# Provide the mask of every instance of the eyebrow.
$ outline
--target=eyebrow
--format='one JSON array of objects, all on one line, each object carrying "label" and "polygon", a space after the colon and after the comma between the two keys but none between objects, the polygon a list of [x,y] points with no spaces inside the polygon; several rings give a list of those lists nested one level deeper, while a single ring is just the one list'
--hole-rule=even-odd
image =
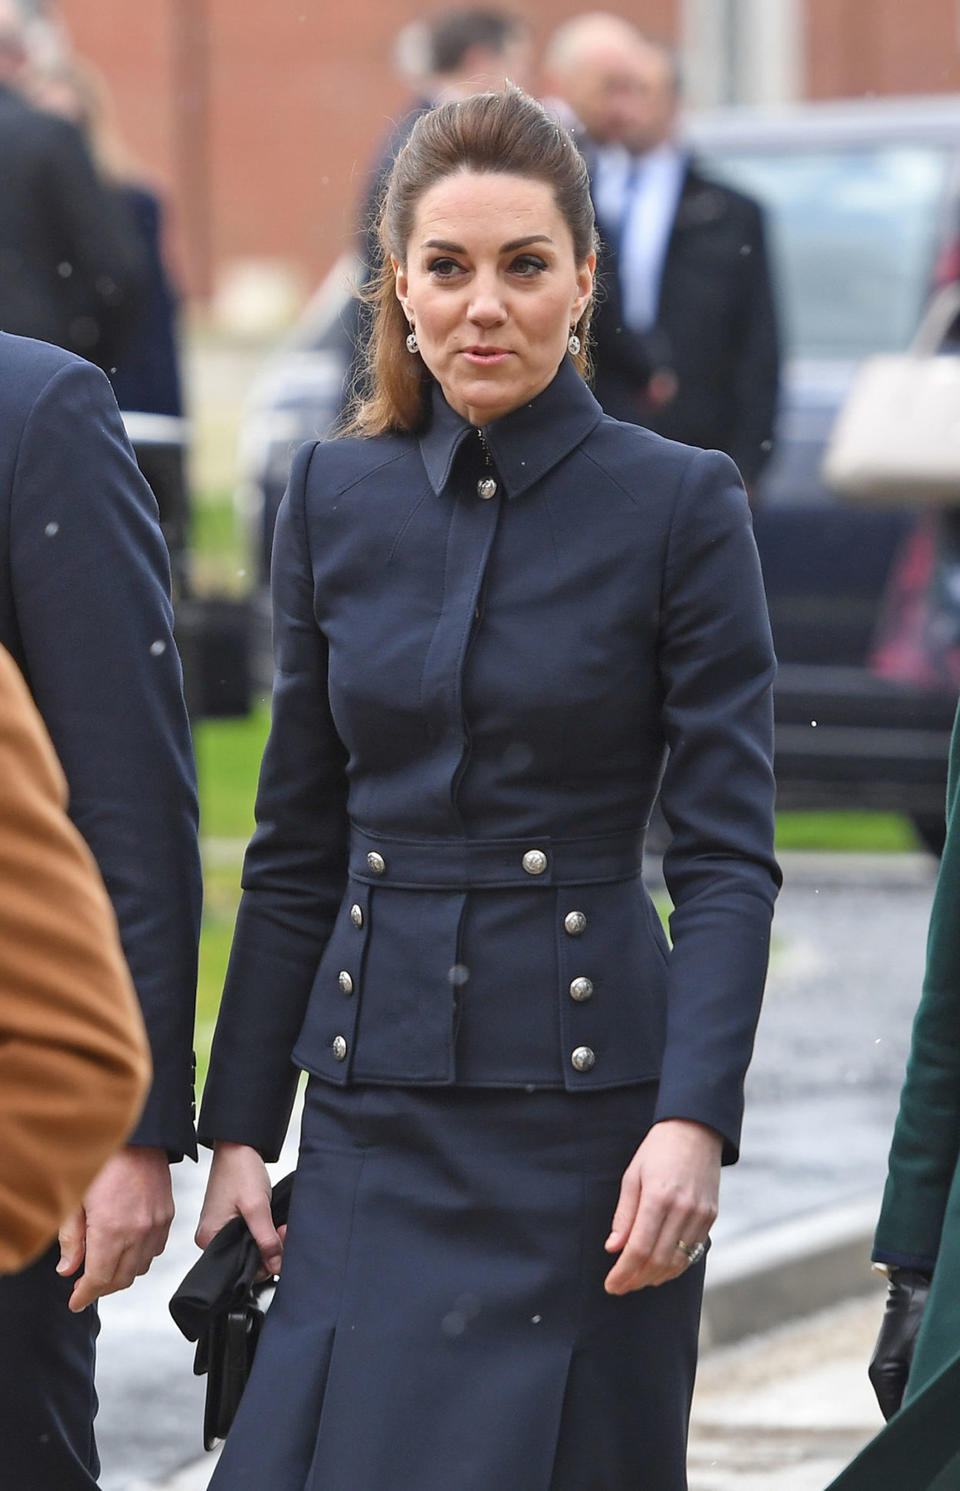
[{"label": "eyebrow", "polygon": [[[534,234],[512,240],[502,245],[500,249],[501,253],[511,252],[534,243],[544,243],[553,244],[552,238],[546,234]],[[426,249],[434,249],[448,252],[463,253],[467,252],[464,246],[453,242],[437,239],[432,239],[424,242],[422,247]]]}]

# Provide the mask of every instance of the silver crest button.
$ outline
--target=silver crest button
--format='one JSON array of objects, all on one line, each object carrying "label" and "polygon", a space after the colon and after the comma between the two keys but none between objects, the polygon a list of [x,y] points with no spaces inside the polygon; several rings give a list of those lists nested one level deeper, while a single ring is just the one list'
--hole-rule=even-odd
[{"label": "silver crest button", "polygon": [[585,932],[587,925],[587,916],[581,911],[576,910],[567,913],[564,919],[564,928],[568,935],[573,936],[580,936]]},{"label": "silver crest button", "polygon": [[592,998],[594,991],[594,984],[588,977],[576,977],[571,983],[569,991],[571,998],[577,1002],[585,1002]]},{"label": "silver crest button", "polygon": [[386,870],[386,863],[383,857],[378,852],[372,851],[367,854],[366,858],[368,867],[371,872],[376,875],[383,875]]},{"label": "silver crest button", "polygon": [[596,1059],[594,1051],[589,1046],[580,1046],[575,1049],[571,1056],[571,1064],[578,1073],[586,1073],[592,1070],[595,1065]]},{"label": "silver crest button", "polygon": [[498,490],[498,483],[494,478],[488,477],[478,481],[477,486],[478,497],[482,500],[488,500],[494,497]]},{"label": "silver crest button", "polygon": [[532,876],[538,876],[543,874],[548,866],[547,856],[543,851],[535,849],[526,852],[522,859],[522,866],[525,872]]},{"label": "silver crest button", "polygon": [[354,982],[349,972],[343,969],[338,976],[339,987],[343,994],[348,995],[352,995],[354,988]]},{"label": "silver crest button", "polygon": [[346,1038],[341,1035],[337,1035],[331,1042],[331,1050],[334,1057],[338,1062],[344,1061],[348,1053],[348,1044]]},{"label": "silver crest button", "polygon": [[357,902],[351,906],[349,915],[352,924],[355,928],[362,929],[364,922],[364,917],[362,908]]}]

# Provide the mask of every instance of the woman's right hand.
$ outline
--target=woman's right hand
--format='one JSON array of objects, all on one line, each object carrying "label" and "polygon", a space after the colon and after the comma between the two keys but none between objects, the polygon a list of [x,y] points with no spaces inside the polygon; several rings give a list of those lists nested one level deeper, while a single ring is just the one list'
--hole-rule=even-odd
[{"label": "woman's right hand", "polygon": [[220,1141],[216,1143],[199,1224],[195,1236],[197,1245],[204,1249],[227,1222],[237,1215],[242,1215],[260,1251],[264,1267],[268,1275],[280,1274],[284,1238],[274,1225],[270,1206],[272,1187],[263,1159],[256,1149],[239,1143]]}]

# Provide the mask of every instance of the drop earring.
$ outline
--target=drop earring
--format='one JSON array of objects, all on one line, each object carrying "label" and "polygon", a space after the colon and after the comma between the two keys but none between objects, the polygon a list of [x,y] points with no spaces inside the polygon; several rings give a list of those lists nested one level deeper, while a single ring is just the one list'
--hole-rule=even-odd
[{"label": "drop earring", "polygon": [[571,331],[568,340],[568,350],[571,355],[575,356],[581,352],[581,340],[574,327]]},{"label": "drop earring", "polygon": [[419,345],[415,329],[411,324],[411,329],[406,338],[405,344],[408,351],[411,355],[416,354],[419,350]]}]

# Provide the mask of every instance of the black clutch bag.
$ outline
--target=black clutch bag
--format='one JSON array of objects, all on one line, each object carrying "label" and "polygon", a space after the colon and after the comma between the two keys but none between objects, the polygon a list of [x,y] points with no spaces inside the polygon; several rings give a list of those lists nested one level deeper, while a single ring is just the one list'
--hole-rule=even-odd
[{"label": "black clutch bag", "polygon": [[[207,1377],[203,1432],[204,1449],[210,1450],[227,1435],[250,1372],[265,1311],[265,1296],[272,1290],[273,1280],[255,1282],[261,1266],[260,1252],[242,1217],[236,1217],[224,1226],[200,1256],[170,1300],[170,1313],[184,1337],[197,1343],[193,1372]],[[271,1208],[274,1224],[278,1227],[287,1221],[294,1175],[285,1177],[272,1188]]]}]

